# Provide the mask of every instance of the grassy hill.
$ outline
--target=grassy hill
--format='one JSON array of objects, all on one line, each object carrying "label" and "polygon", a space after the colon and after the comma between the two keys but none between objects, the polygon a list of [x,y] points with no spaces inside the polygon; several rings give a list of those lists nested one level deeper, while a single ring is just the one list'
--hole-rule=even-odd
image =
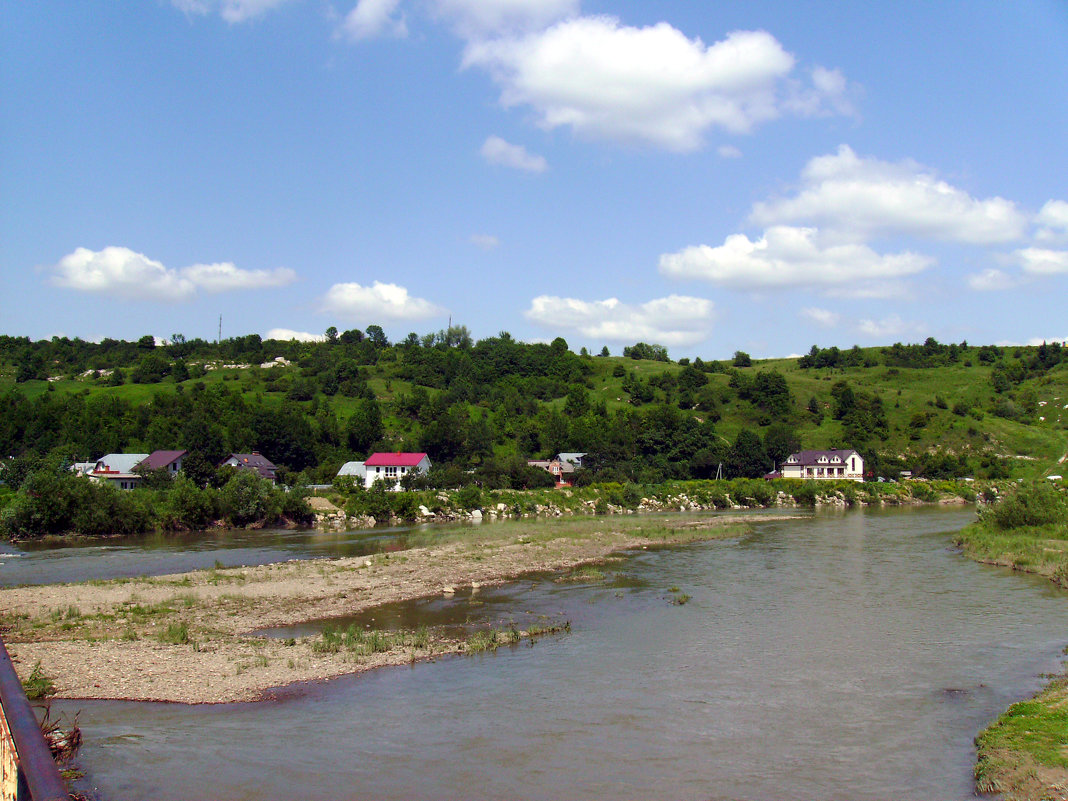
[{"label": "grassy hill", "polygon": [[[307,421],[306,440],[288,466],[327,477],[341,463],[375,449],[417,449],[469,469],[490,459],[540,457],[563,449],[600,453],[602,465],[634,479],[650,463],[665,478],[702,477],[709,464],[730,463],[740,432],[751,431],[767,443],[771,428],[787,432],[791,446],[808,448],[857,447],[884,476],[905,468],[934,477],[976,475],[1032,478],[1064,472],[1068,441],[1068,359],[1062,346],[1003,348],[928,343],[844,351],[815,349],[802,359],[728,360],[692,363],[572,354],[561,339],[550,345],[525,345],[504,336],[475,343],[450,331],[393,345],[350,332],[326,343],[263,342],[254,336],[218,343],[83,343],[77,340],[39,342],[0,336],[0,450],[6,456],[66,450],[71,458],[95,458],[94,447],[147,451],[155,448],[192,447],[185,419],[199,413],[219,428],[215,450],[260,450],[274,459],[270,415]],[[105,439],[82,436],[68,420],[77,411],[102,425],[115,428]],[[359,433],[361,415],[378,416],[369,436]],[[47,426],[72,429],[57,436]]]}]

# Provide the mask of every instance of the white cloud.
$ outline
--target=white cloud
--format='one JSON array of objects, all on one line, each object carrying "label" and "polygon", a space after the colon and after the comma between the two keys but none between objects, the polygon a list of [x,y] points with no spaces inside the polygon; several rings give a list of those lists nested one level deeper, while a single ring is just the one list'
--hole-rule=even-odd
[{"label": "white cloud", "polygon": [[593,302],[550,296],[540,296],[533,299],[530,308],[523,314],[532,321],[555,330],[565,329],[574,331],[586,338],[599,341],[628,342],[644,341],[669,346],[691,345],[704,340],[710,335],[714,318],[714,303],[700,298],[672,295],[637,305],[624,304],[615,298]]},{"label": "white cloud", "polygon": [[195,294],[196,288],[193,282],[158,262],[124,247],[108,247],[95,252],[85,248],[78,248],[50,268],[52,285],[80,291],[114,295],[128,299],[145,300],[178,301],[187,300]]},{"label": "white cloud", "polygon": [[539,30],[560,19],[577,14],[579,10],[579,0],[434,0],[434,6],[439,13],[453,22],[458,33],[465,39],[480,39],[488,36]]},{"label": "white cloud", "polygon": [[1036,218],[1036,221],[1041,225],[1050,228],[1060,229],[1065,232],[1068,232],[1068,202],[1060,200],[1049,200],[1042,208]]},{"label": "white cloud", "polygon": [[199,290],[214,292],[278,287],[292,283],[297,275],[288,268],[249,271],[240,269],[231,263],[199,264],[177,270],[165,267],[162,263],[124,247],[106,247],[99,252],[80,247],[48,269],[52,285],[87,292],[92,292],[139,300],[182,301],[190,299]]},{"label": "white cloud", "polygon": [[475,234],[470,237],[470,242],[480,249],[488,251],[496,248],[500,245],[499,240],[496,236],[485,234]]},{"label": "white cloud", "polygon": [[1017,282],[1010,276],[1001,270],[990,268],[978,273],[968,276],[967,281],[970,288],[977,291],[998,291],[1013,288]]},{"label": "white cloud", "polygon": [[302,342],[318,342],[325,341],[326,337],[322,334],[314,334],[307,332],[298,331],[282,328],[273,328],[266,333],[265,339],[270,340],[289,341],[294,340]]},{"label": "white cloud", "polygon": [[347,318],[364,319],[377,322],[386,321],[423,319],[443,314],[444,310],[427,300],[410,296],[406,288],[394,284],[375,281],[372,286],[366,287],[356,283],[342,283],[333,285],[327,293],[322,304],[323,311]]},{"label": "white cloud", "polygon": [[722,246],[714,247],[704,245],[688,247],[676,253],[661,255],[659,262],[660,273],[674,278],[699,279],[735,289],[756,290],[796,287],[812,287],[829,288],[877,280],[898,279],[921,272],[932,264],[931,258],[909,252],[881,255],[862,243],[824,244],[817,229],[776,226],[766,230],[762,238],[753,241],[743,234],[729,235]]},{"label": "white cloud", "polygon": [[404,16],[394,17],[400,0],[359,0],[357,4],[346,16],[340,26],[340,33],[353,41],[358,41],[383,36],[406,37],[408,32]]},{"label": "white cloud", "polygon": [[1027,218],[1012,202],[999,197],[980,200],[938,178],[929,170],[911,161],[893,163],[857,156],[851,148],[842,144],[836,153],[812,159],[803,171],[801,189],[797,196],[755,204],[750,219],[760,225],[795,223],[817,224],[838,236],[859,240],[903,234],[932,239],[982,245],[1018,241],[1026,234]]},{"label": "white cloud", "polygon": [[829,328],[837,326],[840,320],[840,315],[832,311],[820,308],[811,307],[804,308],[799,312],[799,316],[824,328]]},{"label": "white cloud", "polygon": [[1026,344],[1030,346],[1039,346],[1043,344],[1064,344],[1068,343],[1068,337],[1056,338],[1039,338],[1035,337],[1028,340]]},{"label": "white cloud", "polygon": [[788,110],[778,95],[794,68],[795,60],[769,32],[737,31],[711,46],[690,38],[665,22],[642,28],[629,27],[608,16],[573,17],[534,33],[470,42],[465,52],[463,66],[484,68],[501,87],[501,102],[505,107],[531,106],[540,125],[547,129],[567,126],[584,137],[638,142],[677,151],[691,151],[701,146],[706,130],[715,127],[742,134]]},{"label": "white cloud", "polygon": [[1068,273],[1068,251],[1059,251],[1033,247],[1018,250],[1013,253],[1014,260],[1028,273],[1046,275]]},{"label": "white cloud", "polygon": [[217,9],[221,17],[226,21],[232,23],[241,23],[259,16],[290,1],[288,0],[172,0],[172,5],[181,11],[190,14],[206,15],[212,13]]},{"label": "white cloud", "polygon": [[738,147],[731,145],[723,145],[716,149],[718,154],[721,158],[733,159],[742,158],[742,152]]},{"label": "white cloud", "polygon": [[1036,242],[1060,244],[1068,241],[1068,202],[1060,200],[1050,200],[1042,208],[1036,216],[1035,221],[1039,228],[1035,236]]},{"label": "white cloud", "polygon": [[544,172],[548,166],[546,159],[542,156],[529,153],[524,146],[511,144],[497,136],[489,136],[482,146],[480,152],[487,162],[516,169],[533,172]]},{"label": "white cloud", "polygon": [[810,73],[811,85],[807,86],[796,80],[791,80],[783,102],[784,108],[794,113],[805,116],[823,116],[834,114],[852,116],[856,113],[849,96],[858,93],[858,89],[850,85],[843,74],[837,69],[832,70],[817,65]]},{"label": "white cloud", "polygon": [[873,338],[899,337],[906,335],[922,335],[927,328],[922,324],[906,322],[899,315],[893,315],[879,320],[864,319],[858,323],[858,331]]},{"label": "white cloud", "polygon": [[241,270],[231,263],[216,263],[214,264],[198,264],[180,270],[181,275],[191,281],[198,287],[210,293],[238,290],[272,288],[289,285],[296,280],[296,272],[287,268],[278,268],[274,270]]}]

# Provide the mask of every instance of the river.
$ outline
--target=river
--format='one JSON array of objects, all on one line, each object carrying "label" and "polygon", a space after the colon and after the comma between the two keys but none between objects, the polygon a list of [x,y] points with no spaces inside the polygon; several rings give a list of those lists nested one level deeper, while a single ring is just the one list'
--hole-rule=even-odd
[{"label": "river", "polygon": [[[299,799],[701,799],[705,801],[804,799],[955,801],[972,797],[973,737],[1011,703],[1036,691],[1041,673],[1056,670],[1065,641],[1066,595],[1044,581],[969,562],[950,548],[950,533],[974,518],[973,510],[925,508],[817,513],[808,519],[760,522],[744,539],[638,552],[609,567],[607,580],[567,583],[537,578],[456,600],[448,615],[501,620],[533,611],[572,620],[572,631],[479,656],[454,657],[291,689],[277,701],[243,705],[193,706],[112,702],[55,702],[53,712],[80,713],[86,783],[107,801]],[[442,622],[442,604],[422,601],[381,618]]]}]

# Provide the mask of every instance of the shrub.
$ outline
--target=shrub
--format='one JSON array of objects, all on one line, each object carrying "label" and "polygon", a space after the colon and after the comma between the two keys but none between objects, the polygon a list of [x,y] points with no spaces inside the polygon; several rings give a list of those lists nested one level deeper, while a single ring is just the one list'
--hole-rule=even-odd
[{"label": "shrub", "polygon": [[1046,484],[1035,484],[1021,487],[1017,492],[998,503],[989,513],[997,527],[1004,529],[1047,525],[1064,519],[1068,512],[1064,497],[1053,487]]}]

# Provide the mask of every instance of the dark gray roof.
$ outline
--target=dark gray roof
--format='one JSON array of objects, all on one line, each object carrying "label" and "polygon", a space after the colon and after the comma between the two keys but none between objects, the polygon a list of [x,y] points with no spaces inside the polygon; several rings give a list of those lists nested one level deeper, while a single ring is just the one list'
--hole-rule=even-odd
[{"label": "dark gray roof", "polygon": [[826,458],[825,464],[833,462],[836,458],[840,461],[834,463],[844,463],[852,455],[861,456],[855,449],[836,449],[834,450],[805,450],[789,455],[783,464],[817,465],[821,463],[821,459]]}]

